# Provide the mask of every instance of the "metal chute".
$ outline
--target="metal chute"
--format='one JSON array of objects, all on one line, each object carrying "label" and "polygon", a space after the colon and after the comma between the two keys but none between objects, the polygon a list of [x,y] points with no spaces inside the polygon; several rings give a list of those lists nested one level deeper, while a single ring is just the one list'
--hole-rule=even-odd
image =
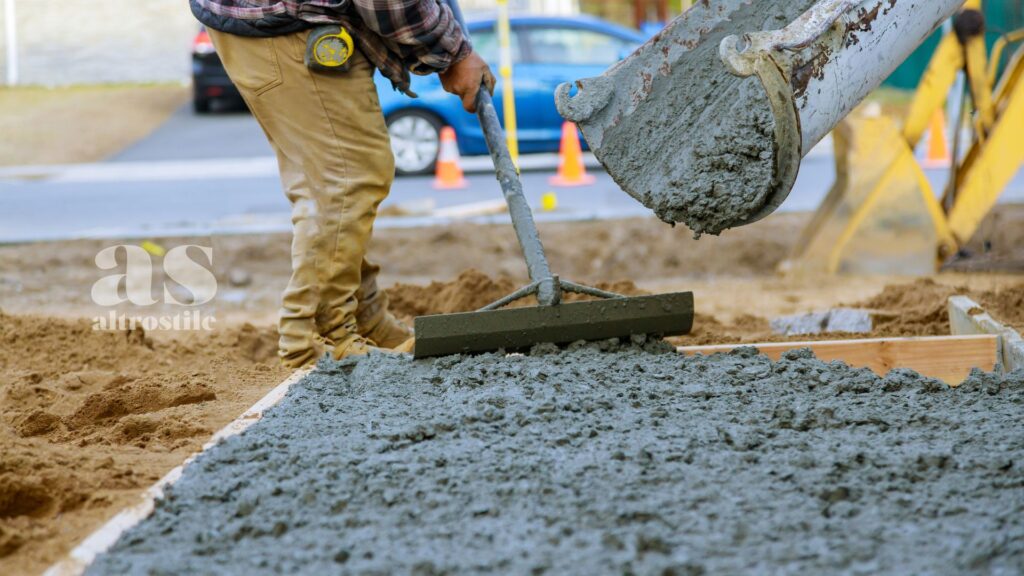
[{"label": "metal chute", "polygon": [[[555,102],[562,116],[578,124],[592,151],[622,188],[664,218],[681,213],[667,209],[666,204],[709,204],[708,212],[733,200],[729,194],[747,194],[757,205],[717,228],[750,224],[780,207],[795,181],[800,159],[962,4],[962,0],[745,0],[721,0],[696,4],[623,61],[599,76],[559,86]],[[768,193],[739,185],[759,163],[743,156],[755,134],[741,124],[732,133],[716,134],[733,113],[759,107],[770,109],[772,120],[770,149],[771,171],[762,184]],[[698,198],[690,184],[704,177],[705,166],[692,163],[694,144],[713,138],[721,149],[726,169],[733,169],[733,185],[717,180]]]}]

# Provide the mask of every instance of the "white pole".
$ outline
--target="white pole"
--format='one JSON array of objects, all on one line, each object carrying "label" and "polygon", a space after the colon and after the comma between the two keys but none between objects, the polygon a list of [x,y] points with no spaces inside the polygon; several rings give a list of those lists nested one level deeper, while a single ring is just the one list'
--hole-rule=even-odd
[{"label": "white pole", "polygon": [[4,0],[4,16],[6,44],[6,85],[13,86],[18,84],[19,78],[17,46],[15,0]]}]

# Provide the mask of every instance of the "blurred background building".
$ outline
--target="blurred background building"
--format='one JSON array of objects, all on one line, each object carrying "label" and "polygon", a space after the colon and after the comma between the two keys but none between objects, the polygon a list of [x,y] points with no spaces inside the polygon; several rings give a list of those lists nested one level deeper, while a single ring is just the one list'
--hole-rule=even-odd
[{"label": "blurred background building", "polygon": [[[196,33],[196,24],[183,0],[0,0],[3,4],[0,49],[0,77],[7,84],[56,86],[91,83],[186,82],[190,75],[189,47]],[[666,22],[691,5],[693,0],[510,0],[511,12],[553,15],[590,14],[652,34]],[[992,41],[1002,31],[1024,25],[1024,2],[1017,0],[992,0],[985,3],[985,12]],[[937,34],[892,75],[887,84],[902,88],[914,88],[937,41]],[[462,5],[468,13],[492,11],[495,6],[494,0],[463,0]]]},{"label": "blurred background building", "polygon": [[[1,0],[0,29],[0,77],[7,84],[60,86],[87,83],[188,82],[191,73],[189,53],[198,26],[187,6],[187,0]],[[579,12],[579,2],[575,0],[510,0],[512,11],[557,15],[571,15]],[[494,10],[495,0],[465,0],[461,3],[467,12]]]}]

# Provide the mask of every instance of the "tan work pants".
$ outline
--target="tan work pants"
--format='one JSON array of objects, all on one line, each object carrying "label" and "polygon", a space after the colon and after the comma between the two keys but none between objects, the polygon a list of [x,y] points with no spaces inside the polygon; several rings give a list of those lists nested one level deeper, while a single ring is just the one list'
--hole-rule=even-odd
[{"label": "tan work pants", "polygon": [[281,300],[279,355],[287,366],[302,366],[324,352],[321,336],[329,343],[340,342],[387,311],[386,295],[377,289],[376,278],[379,268],[364,258],[379,203],[388,195],[394,174],[394,159],[373,79],[374,68],[358,50],[351,58],[347,72],[318,73],[307,68],[303,62],[308,32],[270,38],[251,38],[210,31],[211,38],[225,67],[276,152],[284,191],[293,206],[292,276]]}]

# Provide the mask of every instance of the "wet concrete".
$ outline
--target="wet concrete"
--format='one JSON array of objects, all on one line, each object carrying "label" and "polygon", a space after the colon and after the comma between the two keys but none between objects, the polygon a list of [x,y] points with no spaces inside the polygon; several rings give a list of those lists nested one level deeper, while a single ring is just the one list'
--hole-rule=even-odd
[{"label": "wet concrete", "polygon": [[229,439],[194,463],[154,513],[91,567],[89,574],[438,573],[663,574],[740,573],[1020,573],[1024,568],[1024,372],[1005,377],[977,373],[957,389],[900,369],[881,379],[866,370],[819,362],[806,351],[792,352],[775,364],[748,348],[711,357],[682,357],[660,344],[609,350],[608,344],[526,356],[449,357],[428,361],[381,355],[327,364],[292,388],[285,400],[243,435]]},{"label": "wet concrete", "polygon": [[[607,129],[595,153],[623,189],[653,211],[660,219],[672,223],[683,223],[697,234],[715,234],[747,222],[767,204],[775,175],[774,122],[765,92],[757,77],[739,78],[729,73],[718,56],[719,43],[728,35],[783,28],[814,4],[815,0],[762,0],[738,5],[727,18],[706,31],[700,21],[689,26],[701,31],[701,41],[674,60],[667,75],[661,69],[652,77],[650,93],[643,102],[643,107]],[[661,53],[655,52],[644,59],[654,61]],[[679,48],[668,43],[662,50],[671,51]]]}]

